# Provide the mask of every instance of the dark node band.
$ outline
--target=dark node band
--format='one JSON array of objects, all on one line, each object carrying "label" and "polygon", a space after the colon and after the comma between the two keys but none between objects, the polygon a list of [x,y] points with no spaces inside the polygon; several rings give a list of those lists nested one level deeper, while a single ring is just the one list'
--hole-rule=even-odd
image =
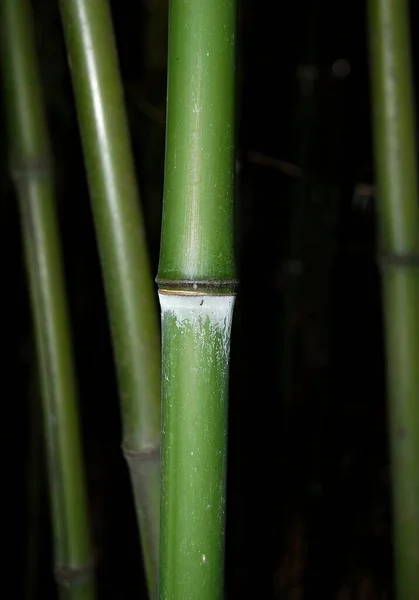
[{"label": "dark node band", "polygon": [[70,567],[62,565],[55,568],[55,578],[58,584],[64,587],[68,587],[76,585],[80,585],[93,578],[95,569],[94,565],[90,565],[83,567]]},{"label": "dark node band", "polygon": [[227,292],[234,293],[235,290],[238,284],[238,280],[199,280],[195,281],[187,280],[168,280],[156,278],[156,282],[160,290],[175,291],[208,293]]},{"label": "dark node band", "polygon": [[384,269],[394,267],[419,267],[419,252],[400,253],[392,252],[384,252],[379,255],[379,263],[381,268]]},{"label": "dark node band", "polygon": [[18,181],[35,177],[44,177],[51,176],[53,169],[52,159],[46,157],[36,159],[30,159],[21,161],[14,159],[11,160],[11,172],[14,180]]}]

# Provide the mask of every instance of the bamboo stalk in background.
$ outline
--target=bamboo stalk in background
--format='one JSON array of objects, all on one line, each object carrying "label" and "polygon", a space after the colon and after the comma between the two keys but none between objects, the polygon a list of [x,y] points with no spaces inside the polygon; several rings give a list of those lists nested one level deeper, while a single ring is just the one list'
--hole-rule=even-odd
[{"label": "bamboo stalk in background", "polygon": [[119,384],[123,424],[123,448],[130,469],[140,530],[148,584],[151,596],[156,598],[158,563],[160,464],[160,356],[157,314],[153,300],[153,284],[150,274],[144,230],[130,145],[109,5],[106,0],[60,0],[60,7],[70,64],[81,132],[96,231],[108,305]]},{"label": "bamboo stalk in background", "polygon": [[163,365],[162,377],[163,413],[160,563],[160,598],[166,600],[216,600],[222,598],[223,588],[228,379],[230,331],[234,303],[235,275],[233,245],[234,140],[235,30],[236,9],[234,0],[213,0],[203,3],[198,0],[172,0],[169,12],[168,88],[165,184],[160,261],[157,281],[161,306]]},{"label": "bamboo stalk in background", "polygon": [[387,352],[387,373],[393,494],[395,571],[397,596],[401,600],[411,600],[417,598],[419,587],[419,218],[417,164],[410,50],[409,13],[407,0],[369,0],[369,26],[376,169],[378,192],[377,198],[381,233],[383,274],[382,278]]},{"label": "bamboo stalk in background", "polygon": [[26,472],[27,485],[26,492],[26,497],[28,509],[26,549],[25,557],[26,561],[24,575],[24,600],[36,600],[39,596],[39,577],[40,555],[39,550],[42,546],[42,522],[43,512],[42,508],[44,476],[43,448],[42,437],[41,402],[38,372],[32,368],[29,385],[28,435],[28,446]]},{"label": "bamboo stalk in background", "polygon": [[30,6],[26,0],[2,0],[0,7],[2,51],[5,99],[10,138],[12,170],[19,202],[35,329],[38,359],[41,376],[41,390],[48,461],[54,539],[55,567],[61,597],[76,600],[94,599],[93,557],[90,540],[76,394],[76,387],[71,348],[68,313],[66,304],[55,203],[51,157],[38,70]]}]

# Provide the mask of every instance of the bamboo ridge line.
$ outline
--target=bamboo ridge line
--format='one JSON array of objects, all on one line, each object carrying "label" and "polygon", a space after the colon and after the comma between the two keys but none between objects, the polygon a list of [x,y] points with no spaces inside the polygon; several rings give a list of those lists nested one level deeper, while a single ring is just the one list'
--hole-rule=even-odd
[{"label": "bamboo ridge line", "polygon": [[209,296],[213,297],[222,296],[236,296],[236,292],[227,292],[223,293],[217,292],[215,293],[198,291],[182,290],[177,290],[165,289],[159,288],[159,294],[169,295],[188,296]]},{"label": "bamboo ridge line", "polygon": [[53,177],[54,173],[52,158],[48,155],[43,156],[45,157],[30,158],[23,160],[15,158],[12,158],[10,165],[10,171],[13,178],[16,182],[23,179],[32,179],[36,177],[48,178]]},{"label": "bamboo ridge line", "polygon": [[157,277],[155,281],[159,287],[163,286],[167,286],[169,288],[179,288],[184,285],[186,289],[191,287],[195,290],[199,287],[216,287],[237,286],[239,282],[235,279],[222,280],[218,279],[204,279],[198,280],[182,279],[172,280],[170,279]]},{"label": "bamboo ridge line", "polygon": [[396,267],[411,267],[415,268],[419,267],[419,252],[400,253],[385,252],[379,255],[379,260],[381,268]]},{"label": "bamboo ridge line", "polygon": [[237,287],[239,282],[236,280],[193,280],[175,280],[171,281],[166,278],[162,279],[156,278],[159,293],[170,295],[196,296],[201,295],[217,297],[215,296],[235,296]]},{"label": "bamboo ridge line", "polygon": [[94,579],[96,566],[96,560],[91,565],[77,566],[62,565],[55,568],[54,573],[56,582],[61,586],[66,587],[72,585],[81,585]]},{"label": "bamboo ridge line", "polygon": [[146,448],[139,450],[135,450],[125,447],[127,446],[122,445],[122,451],[124,455],[127,460],[132,460],[137,459],[145,461],[150,461],[154,460],[160,456],[160,445],[156,445],[152,447]]}]

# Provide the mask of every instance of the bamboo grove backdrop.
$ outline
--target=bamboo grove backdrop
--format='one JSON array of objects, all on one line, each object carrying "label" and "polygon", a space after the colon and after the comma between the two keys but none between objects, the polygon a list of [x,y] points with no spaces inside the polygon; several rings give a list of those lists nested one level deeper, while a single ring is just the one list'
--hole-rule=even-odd
[{"label": "bamboo grove backdrop", "polygon": [[[415,86],[418,79],[418,6],[405,0],[260,2],[243,0],[237,6],[229,0],[143,0],[2,0],[0,5],[1,51],[0,221],[3,262],[3,427],[5,446],[5,528],[14,597],[32,598],[156,598],[160,598],[399,599],[414,600],[419,591],[419,380],[419,293],[417,274],[419,243]],[[227,384],[228,336],[233,304],[228,389]],[[163,486],[160,490],[160,428],[162,432]],[[159,539],[160,492],[162,496],[162,543]],[[160,422],[160,378],[163,385],[163,418]],[[160,311],[163,343],[160,357]]]}]

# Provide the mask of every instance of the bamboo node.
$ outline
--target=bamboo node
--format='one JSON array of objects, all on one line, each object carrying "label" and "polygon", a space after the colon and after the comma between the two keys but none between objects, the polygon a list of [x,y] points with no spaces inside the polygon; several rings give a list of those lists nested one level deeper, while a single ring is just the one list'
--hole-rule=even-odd
[{"label": "bamboo node", "polygon": [[76,585],[81,585],[94,578],[95,567],[93,563],[89,565],[82,566],[58,565],[55,569],[55,578],[59,586],[66,587],[72,587]]},{"label": "bamboo node", "polygon": [[53,172],[52,160],[48,157],[43,157],[35,159],[28,159],[22,160],[12,159],[10,168],[13,179],[18,182],[23,179],[30,179],[36,177],[51,177]]},{"label": "bamboo node", "polygon": [[401,253],[393,252],[385,252],[380,255],[379,259],[380,265],[382,269],[394,267],[419,267],[419,252],[414,251],[412,252]]},{"label": "bamboo node", "polygon": [[185,295],[183,296],[193,295],[231,296],[235,294],[235,290],[238,284],[238,280],[198,280],[194,281],[188,280],[167,280],[156,278],[156,282],[158,286],[160,294]]},{"label": "bamboo node", "polygon": [[136,459],[136,458],[148,460],[152,461],[160,457],[160,447],[159,445],[147,447],[139,450],[130,449],[123,445],[122,446],[122,450],[126,460]]}]

